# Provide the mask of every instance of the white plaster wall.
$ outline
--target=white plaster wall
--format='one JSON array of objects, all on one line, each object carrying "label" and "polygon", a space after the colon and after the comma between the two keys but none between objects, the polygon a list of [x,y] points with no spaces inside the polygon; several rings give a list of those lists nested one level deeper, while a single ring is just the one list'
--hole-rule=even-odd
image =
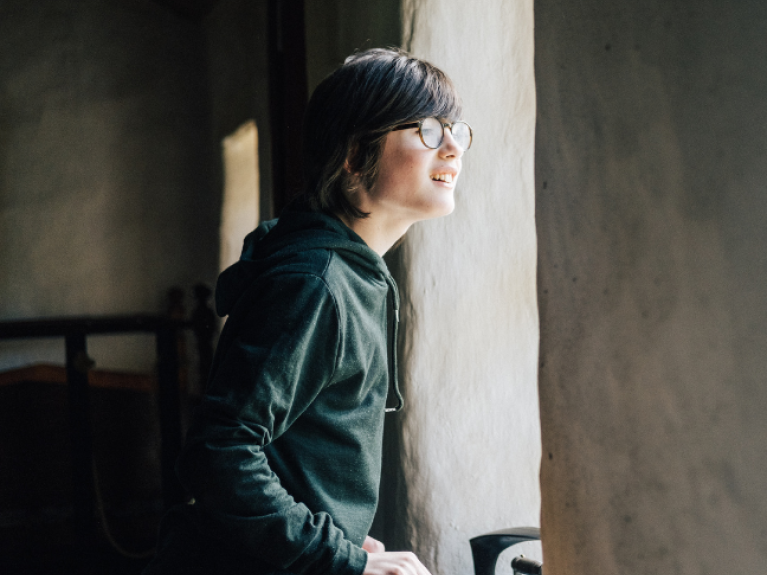
[{"label": "white plaster wall", "polygon": [[434,574],[469,575],[473,570],[468,541],[473,536],[504,527],[539,524],[539,493],[540,435],[536,382],[538,341],[533,164],[535,93],[533,74],[533,2],[434,0],[408,0],[403,3],[404,46],[447,71],[464,99],[466,119],[474,128],[475,142],[464,158],[464,168],[456,192],[456,211],[449,217],[414,225],[401,249],[398,273],[404,298],[403,368],[406,408],[398,417],[402,472],[398,496],[405,499],[396,528],[403,530],[402,546],[412,548]]},{"label": "white plaster wall", "polygon": [[762,3],[738,0],[726,5],[692,0],[606,3],[596,0],[536,2],[536,74],[538,94],[536,169],[541,335],[540,395],[543,438],[543,544],[548,575],[675,573],[679,575],[717,574],[762,575],[767,563],[767,499],[763,493],[767,476],[767,386],[767,287],[766,181],[767,71],[761,63],[767,58],[767,10]]}]

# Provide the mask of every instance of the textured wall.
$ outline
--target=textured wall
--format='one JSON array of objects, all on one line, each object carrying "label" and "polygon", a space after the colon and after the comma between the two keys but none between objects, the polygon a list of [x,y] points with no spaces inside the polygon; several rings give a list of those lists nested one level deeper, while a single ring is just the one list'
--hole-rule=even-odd
[{"label": "textured wall", "polygon": [[532,2],[484,1],[480,4],[455,0],[409,0],[403,4],[404,47],[442,67],[453,79],[465,102],[465,118],[475,130],[475,142],[464,158],[464,169],[456,190],[456,211],[451,216],[414,225],[401,249],[398,273],[404,298],[403,380],[407,408],[398,417],[401,478],[384,500],[395,509],[387,527],[398,530],[399,546],[412,548],[434,573],[467,575],[473,571],[468,539],[487,531],[519,525],[538,525],[540,441],[536,386],[538,334],[535,287],[536,240],[534,227],[533,148],[535,109]]},{"label": "textured wall", "polygon": [[767,6],[761,2],[738,0],[727,5],[689,0],[609,3],[587,0],[536,3],[536,74],[538,94],[536,176],[541,336],[540,392],[543,440],[543,532],[547,574],[560,575],[595,573],[762,574],[767,556],[767,499],[763,496],[767,466],[764,375],[767,371],[767,229],[765,225],[767,166],[767,70],[762,64],[767,56]]},{"label": "textured wall", "polygon": [[[210,281],[216,272],[217,246],[218,197],[211,193],[208,118],[201,35],[196,26],[149,2],[38,1],[4,0],[0,5],[0,291],[0,319],[62,315],[162,311],[166,291],[172,284],[188,287],[198,280]],[[151,340],[127,338],[119,345],[109,338],[96,338],[91,347],[100,366],[152,363],[154,354]],[[35,359],[63,360],[63,343],[34,345],[3,343],[0,349],[0,367]]]}]

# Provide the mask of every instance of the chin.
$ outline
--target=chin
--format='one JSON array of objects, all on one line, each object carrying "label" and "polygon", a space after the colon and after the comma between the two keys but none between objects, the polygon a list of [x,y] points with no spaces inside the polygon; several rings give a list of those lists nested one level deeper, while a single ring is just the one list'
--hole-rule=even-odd
[{"label": "chin", "polygon": [[452,192],[450,195],[446,195],[436,200],[433,198],[429,201],[411,207],[411,213],[413,216],[413,221],[423,221],[443,217],[452,213],[455,208],[455,204]]},{"label": "chin", "polygon": [[440,204],[435,207],[434,213],[430,218],[436,218],[443,217],[449,215],[454,211],[455,207],[455,202],[452,193],[449,201],[440,202]]}]

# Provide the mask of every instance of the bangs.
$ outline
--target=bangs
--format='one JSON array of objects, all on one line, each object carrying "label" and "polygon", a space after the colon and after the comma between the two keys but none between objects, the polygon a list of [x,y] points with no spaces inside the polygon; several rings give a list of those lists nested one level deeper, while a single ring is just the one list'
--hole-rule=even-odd
[{"label": "bangs", "polygon": [[429,62],[414,57],[403,51],[375,49],[348,57],[345,65],[363,71],[364,75],[358,79],[375,97],[368,98],[358,116],[367,120],[355,124],[353,132],[373,136],[382,134],[401,124],[434,116],[450,122],[461,120],[463,110],[460,98],[453,84],[444,72]]},{"label": "bangs", "polygon": [[462,120],[462,103],[450,79],[437,68],[426,69],[426,77],[422,79],[420,90],[414,90],[410,93],[418,96],[415,101],[411,103],[410,116],[404,121],[417,120],[429,117],[436,117],[451,122]]}]

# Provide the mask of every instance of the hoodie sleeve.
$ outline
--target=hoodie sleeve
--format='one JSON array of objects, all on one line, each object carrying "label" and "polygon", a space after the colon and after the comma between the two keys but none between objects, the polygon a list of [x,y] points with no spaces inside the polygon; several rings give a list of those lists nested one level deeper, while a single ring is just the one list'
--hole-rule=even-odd
[{"label": "hoodie sleeve", "polygon": [[250,311],[231,317],[224,332],[210,382],[177,467],[182,482],[195,499],[203,518],[226,543],[259,561],[299,574],[321,574],[361,575],[367,560],[366,552],[348,540],[326,512],[312,513],[307,506],[294,500],[271,470],[263,448],[283,433],[309,406],[333,376],[340,337],[340,326],[337,307],[323,279],[310,274],[284,273],[275,277],[259,280],[257,288],[246,294]]}]

